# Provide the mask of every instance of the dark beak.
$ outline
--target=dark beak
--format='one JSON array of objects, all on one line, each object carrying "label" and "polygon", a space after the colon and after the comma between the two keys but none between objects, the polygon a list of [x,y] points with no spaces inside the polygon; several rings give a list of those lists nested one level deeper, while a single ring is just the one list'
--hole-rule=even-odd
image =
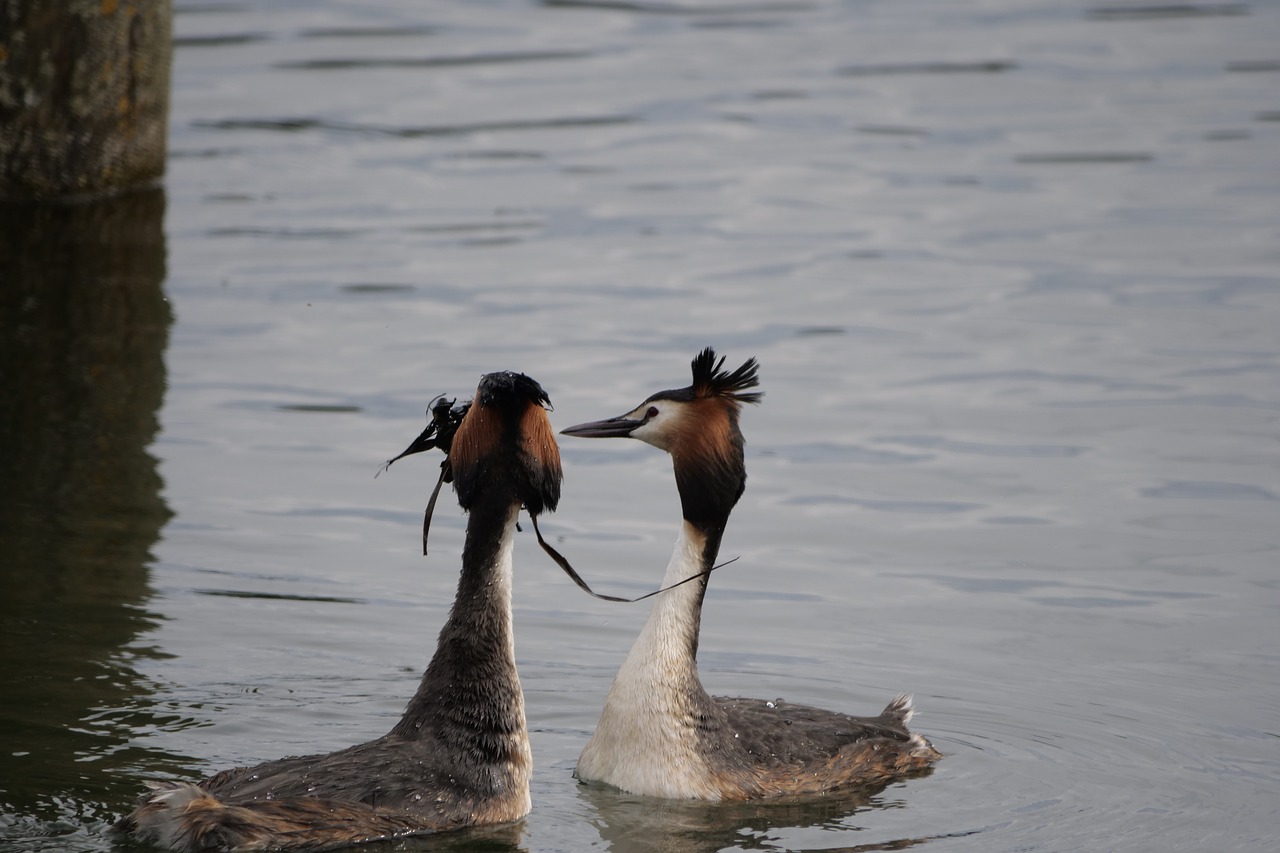
[{"label": "dark beak", "polygon": [[575,425],[562,430],[561,434],[570,436],[594,438],[621,437],[629,437],[633,431],[644,423],[644,421],[622,417],[617,417],[609,419]]}]

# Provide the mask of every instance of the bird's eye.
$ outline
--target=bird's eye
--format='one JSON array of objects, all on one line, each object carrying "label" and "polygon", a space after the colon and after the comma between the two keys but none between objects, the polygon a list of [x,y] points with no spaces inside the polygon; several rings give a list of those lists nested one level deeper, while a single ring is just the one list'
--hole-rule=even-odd
[{"label": "bird's eye", "polygon": [[645,420],[649,420],[659,415],[659,411],[656,407],[650,406],[645,415]]}]

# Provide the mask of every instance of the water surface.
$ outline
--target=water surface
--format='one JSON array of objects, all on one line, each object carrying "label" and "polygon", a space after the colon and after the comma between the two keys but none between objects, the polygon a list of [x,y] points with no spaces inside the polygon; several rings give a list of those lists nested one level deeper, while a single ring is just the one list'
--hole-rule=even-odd
[{"label": "water surface", "polygon": [[[653,391],[686,383],[689,358],[703,346],[761,361],[765,402],[743,414],[750,484],[732,520],[707,602],[699,661],[708,689],[872,714],[899,690],[915,692],[920,729],[947,755],[935,773],[864,800],[714,806],[661,802],[575,785],[570,772],[645,610],[582,597],[525,535],[517,544],[517,649],[535,747],[534,812],[516,828],[411,845],[414,849],[641,850],[1265,850],[1273,845],[1280,794],[1280,671],[1275,644],[1280,504],[1280,189],[1279,8],[1270,3],[1161,4],[994,2],[540,3],[275,2],[178,4],[170,169],[163,191],[57,223],[6,219],[4,382],[6,601],[0,839],[14,851],[128,849],[106,831],[151,777],[192,779],[232,765],[350,745],[385,733],[411,696],[452,597],[464,518],[443,495],[426,561],[416,551],[435,461],[405,460],[374,481],[373,472],[417,433],[432,396],[469,394],[484,371],[522,369],[547,387],[557,427],[624,412]],[[542,529],[601,592],[639,595],[659,582],[679,517],[668,459],[639,443],[564,440],[565,500]]]}]

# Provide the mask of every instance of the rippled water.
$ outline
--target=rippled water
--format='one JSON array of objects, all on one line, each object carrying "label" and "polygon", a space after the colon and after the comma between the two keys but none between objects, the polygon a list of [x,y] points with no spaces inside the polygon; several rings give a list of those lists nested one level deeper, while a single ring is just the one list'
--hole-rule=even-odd
[{"label": "rippled water", "polygon": [[[700,659],[707,688],[869,714],[902,689],[916,693],[919,727],[947,756],[935,773],[869,799],[735,806],[665,803],[577,786],[570,775],[615,671],[647,611],[582,597],[525,536],[517,543],[517,647],[535,748],[534,813],[514,829],[417,843],[413,849],[640,850],[1261,850],[1273,847],[1280,787],[1277,555],[1280,539],[1280,7],[1273,3],[809,2],[273,2],[178,4],[170,169],[165,189],[42,219],[6,218],[4,400],[6,584],[0,846],[19,851],[125,848],[106,831],[152,776],[191,779],[228,766],[357,743],[387,731],[412,693],[452,596],[463,518],[443,496],[426,562],[416,552],[435,462],[405,460],[374,481],[376,468],[418,432],[431,396],[469,393],[483,371],[522,369],[550,391],[557,427],[623,412],[652,391],[686,383],[689,358],[703,345],[761,361],[765,402],[744,414],[750,483],[732,520],[707,602]],[[565,500],[543,529],[599,590],[636,595],[658,584],[679,519],[668,459],[640,443],[564,441]]]}]

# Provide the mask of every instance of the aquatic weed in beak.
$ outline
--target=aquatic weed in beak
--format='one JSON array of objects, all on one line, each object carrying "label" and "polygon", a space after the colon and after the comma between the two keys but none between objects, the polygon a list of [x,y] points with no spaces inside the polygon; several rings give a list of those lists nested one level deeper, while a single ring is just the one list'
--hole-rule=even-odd
[{"label": "aquatic weed in beak", "polygon": [[430,524],[440,489],[444,483],[451,482],[453,477],[449,456],[455,434],[471,405],[470,401],[455,406],[456,399],[446,399],[445,395],[439,395],[433,401],[427,413],[430,419],[426,428],[403,452],[387,461],[374,478],[390,467],[392,463],[404,457],[436,448],[442,449],[446,457],[441,463],[441,473],[432,492],[424,513],[422,540],[424,557],[428,554],[428,537]]}]

